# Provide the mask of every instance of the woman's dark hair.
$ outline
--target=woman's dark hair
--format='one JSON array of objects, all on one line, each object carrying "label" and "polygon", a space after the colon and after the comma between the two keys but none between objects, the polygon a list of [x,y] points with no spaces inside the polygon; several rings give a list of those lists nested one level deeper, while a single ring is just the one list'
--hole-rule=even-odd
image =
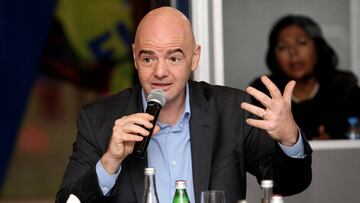
[{"label": "woman's dark hair", "polygon": [[323,36],[320,26],[313,20],[308,17],[300,15],[286,15],[278,20],[274,25],[270,33],[268,44],[268,48],[266,56],[266,62],[268,67],[274,76],[281,77],[286,77],[278,65],[277,60],[275,54],[275,50],[279,33],[285,28],[292,25],[296,25],[302,28],[314,42],[316,48],[317,58],[317,62],[315,66],[315,76],[318,80],[322,80],[327,78],[334,72],[336,68],[338,63],[338,59],[336,54],[330,45],[326,41]]}]

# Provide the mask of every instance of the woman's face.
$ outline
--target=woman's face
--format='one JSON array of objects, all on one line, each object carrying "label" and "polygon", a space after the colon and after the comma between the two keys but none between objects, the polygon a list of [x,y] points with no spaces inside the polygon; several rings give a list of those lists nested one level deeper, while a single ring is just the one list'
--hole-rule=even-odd
[{"label": "woman's face", "polygon": [[277,44],[275,48],[275,54],[278,64],[280,68],[289,78],[297,81],[301,80],[305,80],[314,76],[314,70],[317,59],[315,43],[302,28],[296,25],[291,25],[284,28],[278,35]]}]

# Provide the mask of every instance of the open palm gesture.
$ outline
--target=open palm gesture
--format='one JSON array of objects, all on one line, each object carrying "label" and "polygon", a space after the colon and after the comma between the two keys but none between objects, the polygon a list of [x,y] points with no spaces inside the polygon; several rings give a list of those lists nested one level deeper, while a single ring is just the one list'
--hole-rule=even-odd
[{"label": "open palm gesture", "polygon": [[276,140],[280,141],[281,144],[288,146],[293,146],[297,142],[298,138],[298,133],[297,126],[293,117],[291,110],[291,98],[293,90],[295,85],[295,81],[291,81],[286,85],[283,95],[274,83],[266,76],[262,76],[261,80],[266,87],[270,93],[270,97],[264,93],[252,87],[248,87],[246,90],[249,94],[259,101],[264,107],[264,108],[259,107],[255,105],[245,102],[241,103],[241,108],[260,117],[260,119],[256,119],[250,118],[246,120],[247,124],[256,127],[266,130],[271,137]]}]

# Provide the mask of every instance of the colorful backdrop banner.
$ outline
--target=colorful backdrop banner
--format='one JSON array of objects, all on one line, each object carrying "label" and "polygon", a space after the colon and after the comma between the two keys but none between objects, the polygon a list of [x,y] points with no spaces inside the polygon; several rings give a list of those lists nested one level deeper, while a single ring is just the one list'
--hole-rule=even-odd
[{"label": "colorful backdrop banner", "polygon": [[[109,77],[109,83],[112,91],[118,91],[132,84],[133,67],[131,51],[132,36],[134,31],[132,9],[130,1],[122,0],[60,0],[57,9],[57,16],[63,27],[66,36],[70,44],[76,55],[77,64],[83,69],[105,69],[111,72],[111,77]],[[87,64],[100,64],[93,66]],[[113,67],[104,67],[109,65]]]}]

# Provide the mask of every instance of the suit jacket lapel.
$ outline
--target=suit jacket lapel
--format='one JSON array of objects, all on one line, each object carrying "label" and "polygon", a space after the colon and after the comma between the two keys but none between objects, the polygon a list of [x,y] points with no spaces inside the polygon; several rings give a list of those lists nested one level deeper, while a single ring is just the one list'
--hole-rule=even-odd
[{"label": "suit jacket lapel", "polygon": [[[202,190],[207,190],[209,186],[213,139],[213,132],[212,128],[213,124],[213,112],[210,111],[208,102],[203,94],[203,90],[197,86],[194,82],[190,82],[190,104],[191,108],[190,131],[193,177],[195,197],[196,202],[200,202],[200,194]],[[143,160],[137,159],[136,157],[129,155],[129,171],[135,191],[138,203],[142,201],[144,186],[144,169],[147,165],[147,157]],[[132,96],[129,104],[128,113],[143,111],[141,100],[141,88],[138,88]]]},{"label": "suit jacket lapel", "polygon": [[[144,186],[144,168],[147,167],[147,157],[144,158],[146,159],[139,159],[131,155],[130,154],[128,158],[129,160],[129,169],[130,177],[131,177],[134,188],[136,194],[137,202],[141,202],[142,201]],[[138,112],[142,112],[144,111],[142,103],[141,92],[141,88],[140,86],[136,86],[133,93],[130,98],[129,105],[127,112],[127,115],[130,114]]]},{"label": "suit jacket lapel", "polygon": [[129,167],[130,169],[129,171],[132,182],[133,183],[136,196],[137,202],[142,202],[142,199],[144,191],[144,169],[147,165],[147,158],[143,159],[139,159],[135,157],[130,155]]},{"label": "suit jacket lapel", "polygon": [[195,200],[196,202],[200,202],[200,195],[201,191],[208,189],[209,185],[210,178],[211,158],[212,158],[213,132],[212,125],[213,127],[213,112],[209,109],[209,105],[207,101],[201,88],[199,88],[197,84],[190,82],[190,104],[191,108],[190,131],[191,150],[192,158],[193,180],[194,184]]}]

